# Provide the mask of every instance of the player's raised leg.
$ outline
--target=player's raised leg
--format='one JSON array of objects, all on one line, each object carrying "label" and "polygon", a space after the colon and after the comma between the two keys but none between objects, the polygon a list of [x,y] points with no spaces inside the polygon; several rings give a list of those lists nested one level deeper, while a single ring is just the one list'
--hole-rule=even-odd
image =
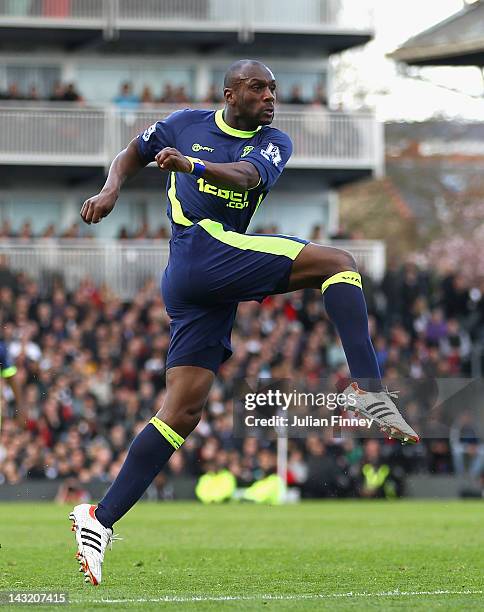
[{"label": "player's raised leg", "polygon": [[205,404],[215,376],[213,372],[206,368],[188,366],[172,367],[167,372],[167,390],[164,405],[132,442],[125,461],[117,477],[97,507],[85,503],[75,507],[69,517],[72,521],[78,547],[77,557],[87,581],[94,585],[100,584],[102,577],[102,565],[107,544],[113,539],[112,527],[141,497],[153,480],[199,422]]},{"label": "player's raised leg", "polygon": [[407,442],[418,442],[419,438],[413,429],[405,422],[388,393],[383,389],[379,368],[374,349],[369,335],[367,310],[362,288],[361,279],[354,257],[348,252],[341,249],[317,245],[310,243],[304,247],[293,263],[289,284],[289,290],[304,288],[314,288],[322,290],[326,312],[339,333],[353,380],[344,393],[352,393],[356,398],[357,406],[347,408],[358,411],[364,416],[371,418],[389,435]]}]

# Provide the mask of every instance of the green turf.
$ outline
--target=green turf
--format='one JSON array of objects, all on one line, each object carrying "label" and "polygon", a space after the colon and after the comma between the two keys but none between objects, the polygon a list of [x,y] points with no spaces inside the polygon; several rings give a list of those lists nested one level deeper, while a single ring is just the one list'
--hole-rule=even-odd
[{"label": "green turf", "polygon": [[[72,603],[69,610],[172,609],[181,603],[148,601],[163,597],[190,599],[198,595],[202,601],[183,601],[182,607],[189,610],[246,609],[308,610],[313,609],[374,609],[469,610],[483,607],[484,539],[484,502],[350,502],[342,501],[299,504],[281,507],[263,507],[239,504],[208,507],[193,503],[139,504],[117,527],[125,541],[114,543],[113,551],[106,551],[103,584],[96,588],[84,584],[74,559],[75,545],[67,517],[70,508],[49,504],[0,504],[0,589],[67,591]],[[97,603],[104,598],[130,602]],[[436,594],[440,589],[459,593]],[[230,601],[216,600],[225,597],[239,598]]]}]

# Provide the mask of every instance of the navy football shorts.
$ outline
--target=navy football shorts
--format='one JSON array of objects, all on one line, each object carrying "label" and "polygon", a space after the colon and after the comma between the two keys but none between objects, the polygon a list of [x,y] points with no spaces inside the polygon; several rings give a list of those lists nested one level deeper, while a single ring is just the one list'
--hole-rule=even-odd
[{"label": "navy football shorts", "polygon": [[242,301],[256,300],[260,302],[268,295],[282,293],[287,291],[293,261],[308,242],[299,238],[276,235],[242,234],[224,229],[222,224],[205,218],[198,223],[181,230],[171,239],[169,262],[162,279],[162,293],[167,311],[171,318],[169,351],[167,357],[166,368],[183,365],[204,367],[217,373],[220,364],[230,357],[232,353],[230,338],[238,304]]}]

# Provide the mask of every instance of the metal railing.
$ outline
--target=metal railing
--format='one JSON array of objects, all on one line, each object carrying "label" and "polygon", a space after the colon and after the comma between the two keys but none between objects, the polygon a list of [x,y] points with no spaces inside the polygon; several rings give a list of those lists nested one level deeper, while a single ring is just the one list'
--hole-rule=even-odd
[{"label": "metal railing", "polygon": [[[23,105],[2,103],[0,107],[0,164],[66,165],[107,166],[120,149],[149,125],[165,117],[174,110],[173,106],[164,105],[146,110],[123,110],[112,106],[84,108],[77,105],[63,106],[44,103],[40,106],[32,104]],[[359,168],[378,169],[384,142],[374,117],[368,113],[329,112],[323,108],[301,107],[297,109],[280,106],[273,125],[287,133],[293,142],[294,152],[288,166],[307,168]]]},{"label": "metal railing", "polygon": [[116,30],[125,29],[215,31],[219,30],[243,33],[261,31],[297,32],[302,31],[314,32],[337,31],[370,31],[373,26],[373,18],[369,3],[365,0],[263,0],[169,0],[0,0],[0,26],[13,26],[73,28],[71,27],[102,29],[111,37]]},{"label": "metal railing", "polygon": [[110,152],[108,145],[108,136],[105,132],[108,127],[105,110],[59,108],[54,105],[50,107],[32,108],[9,107],[6,105],[0,108],[0,163],[16,164],[67,165],[79,164],[93,166],[105,166]]},{"label": "metal railing", "polygon": [[[155,279],[157,283],[168,260],[169,247],[167,240],[126,241],[106,240],[101,244],[89,239],[75,241],[60,239],[37,240],[28,243],[15,239],[0,241],[0,255],[6,255],[9,267],[14,270],[23,271],[39,282],[42,291],[51,288],[54,277],[63,276],[67,289],[75,290],[83,279],[89,278],[97,285],[105,284],[123,299],[132,299],[148,280]],[[377,281],[382,279],[385,268],[385,246],[383,242],[371,240],[346,241],[338,240],[325,243],[350,251],[354,256],[360,268]]]},{"label": "metal railing", "polygon": [[355,257],[359,270],[363,273],[369,276],[374,280],[378,282],[382,280],[385,273],[386,265],[386,246],[384,242],[380,240],[332,240],[323,243],[349,251]]},{"label": "metal railing", "polygon": [[349,162],[356,166],[371,167],[375,165],[378,145],[375,132],[375,117],[369,113],[328,112],[322,108],[301,107],[297,110],[284,111],[277,114],[273,125],[288,134],[293,142],[296,165],[305,166],[311,166],[317,160],[324,160],[329,166],[338,167]]}]

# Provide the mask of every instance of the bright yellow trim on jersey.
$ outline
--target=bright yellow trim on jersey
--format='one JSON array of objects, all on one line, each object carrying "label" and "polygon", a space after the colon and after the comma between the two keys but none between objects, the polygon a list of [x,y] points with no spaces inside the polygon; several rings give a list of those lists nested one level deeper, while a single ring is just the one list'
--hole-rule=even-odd
[{"label": "bright yellow trim on jersey", "polygon": [[153,425],[170,444],[177,450],[181,447],[185,440],[178,434],[168,425],[157,417],[153,417],[149,422]]},{"label": "bright yellow trim on jersey", "polygon": [[17,371],[17,369],[15,366],[11,366],[2,370],[1,371],[1,377],[4,378],[9,378],[15,375]]},{"label": "bright yellow trim on jersey", "polygon": [[253,214],[252,217],[255,215],[263,199],[265,194],[263,193],[261,193],[259,197]]},{"label": "bright yellow trim on jersey", "polygon": [[221,109],[215,112],[215,122],[218,128],[225,133],[235,137],[242,138],[251,138],[261,129],[261,125],[255,131],[245,131],[236,129],[228,125],[225,121],[223,117],[223,110]]},{"label": "bright yellow trim on jersey", "polygon": [[338,283],[346,283],[351,284],[358,287],[362,289],[361,275],[357,272],[353,271],[344,271],[333,275],[324,281],[321,287],[322,294],[330,285]]},{"label": "bright yellow trim on jersey", "polygon": [[177,197],[176,192],[176,173],[171,171],[170,182],[170,187],[168,191],[168,196],[171,206],[171,210],[173,222],[188,227],[194,224],[184,215],[182,207],[180,202]]},{"label": "bright yellow trim on jersey", "polygon": [[204,219],[197,223],[214,238],[225,244],[240,249],[285,256],[293,260],[299,255],[300,251],[304,248],[305,244],[288,238],[272,236],[251,236],[224,229],[221,223],[208,219]]}]

